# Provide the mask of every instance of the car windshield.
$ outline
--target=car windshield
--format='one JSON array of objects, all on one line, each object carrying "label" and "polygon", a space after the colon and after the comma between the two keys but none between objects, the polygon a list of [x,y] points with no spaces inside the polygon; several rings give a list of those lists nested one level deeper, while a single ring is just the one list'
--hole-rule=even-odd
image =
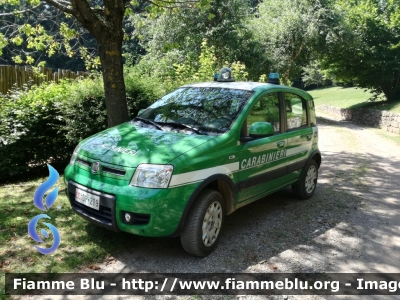
[{"label": "car windshield", "polygon": [[229,129],[236,118],[253,93],[252,91],[239,90],[235,89],[217,88],[184,87],[176,90],[160,99],[142,112],[137,119],[142,121],[155,123],[161,126],[181,126],[194,131],[198,134],[223,133]]}]

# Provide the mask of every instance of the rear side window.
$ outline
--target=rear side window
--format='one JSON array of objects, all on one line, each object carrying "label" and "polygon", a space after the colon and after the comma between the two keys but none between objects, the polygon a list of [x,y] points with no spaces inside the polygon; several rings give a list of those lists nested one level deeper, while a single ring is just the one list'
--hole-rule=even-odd
[{"label": "rear side window", "polygon": [[305,100],[299,96],[295,94],[291,93],[285,93],[285,102],[287,121],[287,129],[289,130],[307,126],[307,105]]}]

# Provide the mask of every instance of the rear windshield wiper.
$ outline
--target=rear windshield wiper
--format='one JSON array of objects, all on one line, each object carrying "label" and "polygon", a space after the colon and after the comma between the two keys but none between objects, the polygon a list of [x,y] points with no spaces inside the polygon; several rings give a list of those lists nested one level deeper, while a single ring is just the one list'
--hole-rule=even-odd
[{"label": "rear windshield wiper", "polygon": [[167,131],[164,128],[155,122],[150,120],[139,117],[135,117],[134,119],[141,121],[145,123],[150,124],[163,131]]},{"label": "rear windshield wiper", "polygon": [[183,123],[171,122],[166,122],[164,123],[163,121],[163,124],[170,125],[177,125],[191,130],[198,134],[203,135],[207,135],[206,133],[200,130],[189,125]]}]

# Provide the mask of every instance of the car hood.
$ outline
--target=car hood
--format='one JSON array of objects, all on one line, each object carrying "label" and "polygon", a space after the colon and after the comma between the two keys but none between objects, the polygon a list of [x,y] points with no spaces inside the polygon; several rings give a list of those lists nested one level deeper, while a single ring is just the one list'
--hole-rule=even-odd
[{"label": "car hood", "polygon": [[101,132],[83,141],[79,152],[79,156],[84,156],[94,160],[121,166],[136,167],[141,163],[164,164],[168,163],[175,158],[196,147],[215,138],[215,136],[209,136],[193,134],[187,134],[137,127],[129,123],[125,123]]}]

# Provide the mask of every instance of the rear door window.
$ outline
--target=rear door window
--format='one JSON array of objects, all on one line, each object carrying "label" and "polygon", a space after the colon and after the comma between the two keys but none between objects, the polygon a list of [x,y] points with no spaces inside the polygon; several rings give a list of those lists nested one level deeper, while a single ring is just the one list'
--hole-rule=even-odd
[{"label": "rear door window", "polygon": [[308,123],[307,122],[307,110],[306,101],[298,95],[291,93],[285,93],[285,102],[287,121],[287,129],[290,130],[296,129],[302,127],[306,127]]}]

